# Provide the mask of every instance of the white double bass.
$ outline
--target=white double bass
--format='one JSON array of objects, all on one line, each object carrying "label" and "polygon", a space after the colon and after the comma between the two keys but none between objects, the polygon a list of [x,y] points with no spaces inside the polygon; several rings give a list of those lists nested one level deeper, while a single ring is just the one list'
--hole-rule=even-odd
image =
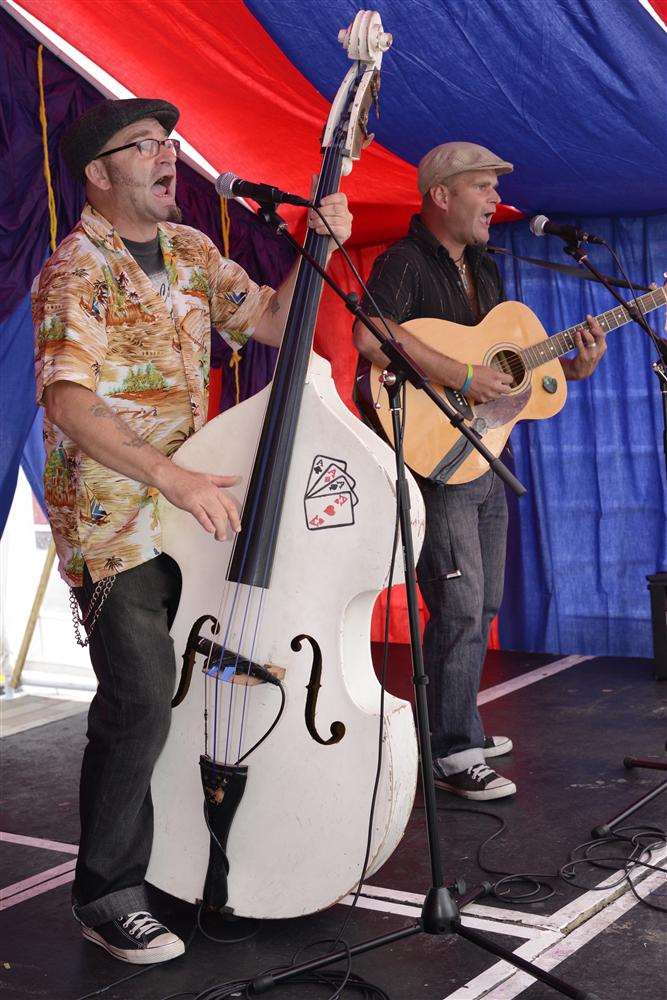
[{"label": "white double bass", "polygon": [[[362,873],[378,754],[381,694],[370,656],[370,620],[375,597],[387,584],[395,521],[395,471],[393,451],[345,407],[336,391],[328,364],[311,352],[322,279],[302,262],[273,380],[268,388],[211,421],[180,448],[173,459],[181,466],[211,473],[234,470],[246,483],[241,533],[233,542],[215,542],[190,515],[160,500],[164,550],[176,560],[182,572],[182,594],[171,632],[177,657],[184,659],[169,736],[151,782],[155,814],[154,846],[146,879],[161,889],[191,903],[201,900],[240,916],[262,918],[297,917],[332,905],[355,887]],[[367,109],[377,93],[382,52],[391,44],[377,13],[362,11],[339,37],[354,61],[335,99],[323,139],[323,161],[316,198],[336,190],[366,141]],[[398,844],[410,814],[416,785],[417,748],[411,707],[406,701],[384,694],[382,759],[367,875],[381,867]],[[423,539],[424,507],[416,485],[410,481],[411,519],[416,550]],[[327,240],[310,232],[305,247],[321,263],[326,260]]]}]

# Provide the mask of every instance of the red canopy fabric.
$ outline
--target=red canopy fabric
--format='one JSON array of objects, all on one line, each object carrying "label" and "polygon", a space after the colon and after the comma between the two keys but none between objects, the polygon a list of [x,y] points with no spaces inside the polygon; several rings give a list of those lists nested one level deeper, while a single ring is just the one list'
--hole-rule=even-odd
[{"label": "red canopy fabric", "polygon": [[[182,110],[177,129],[220,172],[228,170],[296,192],[308,193],[312,175],[320,166],[319,140],[330,109],[328,103],[290,62],[240,0],[213,3],[203,0],[60,0],[22,0],[20,5],[138,96],[161,97],[173,102]],[[402,236],[419,203],[415,168],[374,142],[343,182],[355,219],[352,245],[384,244]],[[340,81],[351,63],[341,48]],[[499,213],[499,222],[521,215],[511,208]],[[283,213],[294,222],[300,211],[284,209]],[[316,32],[303,43],[312,44]]]}]

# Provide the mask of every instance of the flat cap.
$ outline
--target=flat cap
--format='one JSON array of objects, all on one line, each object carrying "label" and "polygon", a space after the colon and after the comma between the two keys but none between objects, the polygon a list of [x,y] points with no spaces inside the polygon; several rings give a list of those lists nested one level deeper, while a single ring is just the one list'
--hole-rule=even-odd
[{"label": "flat cap", "polygon": [[87,164],[94,159],[114,134],[129,125],[146,118],[155,118],[165,129],[168,133],[174,128],[180,113],[177,107],[167,101],[155,99],[134,98],[130,99],[106,99],[93,106],[73,123],[64,134],[60,143],[60,150],[71,174],[78,181],[84,181],[84,170]]},{"label": "flat cap", "polygon": [[483,146],[463,141],[455,141],[442,144],[429,151],[420,161],[418,169],[418,186],[422,195],[426,194],[431,188],[462,172],[480,170],[494,170],[498,175],[513,172],[513,164],[503,160]]}]

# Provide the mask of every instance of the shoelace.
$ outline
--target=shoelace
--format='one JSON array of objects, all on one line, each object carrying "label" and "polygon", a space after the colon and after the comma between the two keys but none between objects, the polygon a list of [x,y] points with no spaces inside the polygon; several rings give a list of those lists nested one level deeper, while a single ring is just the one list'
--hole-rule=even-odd
[{"label": "shoelace", "polygon": [[123,922],[123,926],[131,935],[136,937],[160,929],[164,926],[147,911],[138,911],[127,915]]},{"label": "shoelace", "polygon": [[479,763],[468,768],[468,772],[474,781],[480,781],[487,777],[488,775],[493,773],[491,768],[485,763]]}]

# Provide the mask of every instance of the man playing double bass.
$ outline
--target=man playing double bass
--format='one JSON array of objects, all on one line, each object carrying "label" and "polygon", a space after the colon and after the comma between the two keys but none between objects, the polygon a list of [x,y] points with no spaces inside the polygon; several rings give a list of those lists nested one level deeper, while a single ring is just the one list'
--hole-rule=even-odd
[{"label": "man playing double bass", "polygon": [[[417,568],[419,585],[430,615],[423,643],[436,785],[459,796],[480,801],[514,795],[516,785],[487,765],[486,760],[513,750],[509,737],[485,735],[476,703],[491,623],[500,605],[503,587],[507,521],[506,499],[502,482],[490,470],[472,482],[452,486],[423,477],[419,481],[426,507],[426,535]],[[510,391],[511,376],[486,365],[467,365],[443,355],[398,325],[417,318],[429,317],[474,327],[504,296],[498,268],[485,250],[491,220],[499,200],[498,177],[513,170],[513,166],[482,146],[462,141],[445,143],[428,152],[419,165],[418,182],[423,201],[420,214],[413,216],[407,236],[376,259],[364,308],[372,316],[380,310],[398,341],[432,381],[458,390],[475,402],[489,402]],[[567,380],[587,378],[595,369],[605,351],[605,337],[599,324],[588,316],[588,329],[576,334],[577,356],[561,361]],[[357,321],[354,333],[362,370],[369,362],[381,367],[388,363],[374,337]]]},{"label": "man playing double bass", "polygon": [[[151,775],[169,728],[176,667],[169,631],[179,602],[180,574],[176,563],[162,551],[157,494],[194,516],[205,530],[221,540],[241,526],[235,498],[227,490],[237,478],[191,472],[172,463],[170,455],[207,417],[210,326],[238,349],[250,336],[276,346],[280,340],[296,275],[296,266],[278,291],[256,285],[239,265],[222,257],[212,242],[199,231],[181,225],[175,194],[178,141],[169,136],[180,115],[176,106],[160,99],[103,100],[75,122],[62,139],[61,149],[72,176],[85,184],[87,201],[79,222],[46,263],[33,287],[38,402],[45,406],[45,492],[61,573],[76,597],[86,625],[98,689],[90,708],[80,790],[81,838],[73,890],[74,912],[87,938],[120,959],[134,963],[161,962],[183,953],[185,945],[150,913],[144,881],[152,843]],[[351,220],[344,194],[323,197],[320,209],[341,242],[350,236]],[[328,231],[314,213],[308,223],[323,236]]]}]

